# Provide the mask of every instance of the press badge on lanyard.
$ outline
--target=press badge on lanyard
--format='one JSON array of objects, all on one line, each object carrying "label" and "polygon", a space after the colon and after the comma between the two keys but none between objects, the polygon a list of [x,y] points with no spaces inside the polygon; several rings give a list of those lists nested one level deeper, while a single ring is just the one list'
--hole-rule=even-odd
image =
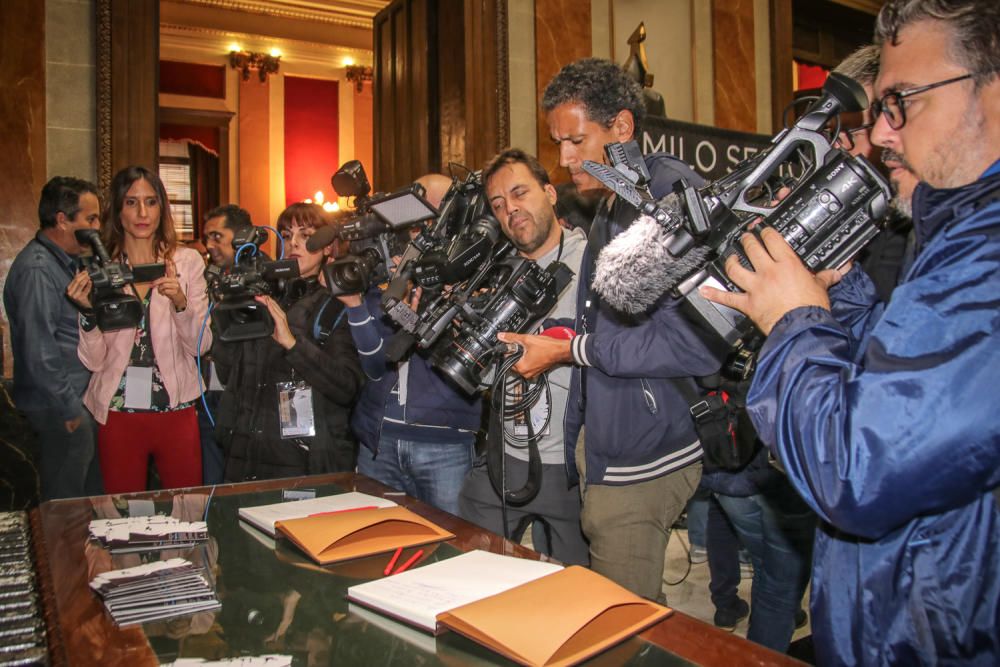
[{"label": "press badge on lanyard", "polygon": [[277,382],[278,396],[278,409],[280,432],[282,438],[290,438],[314,436],[315,432],[312,393],[312,389],[303,381]]},{"label": "press badge on lanyard", "polygon": [[152,406],[153,367],[128,366],[125,373],[124,407],[128,409],[150,410]]}]

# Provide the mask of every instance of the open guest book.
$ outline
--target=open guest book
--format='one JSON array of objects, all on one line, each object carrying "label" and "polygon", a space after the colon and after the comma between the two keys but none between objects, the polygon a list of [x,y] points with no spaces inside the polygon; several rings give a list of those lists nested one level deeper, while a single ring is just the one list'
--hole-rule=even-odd
[{"label": "open guest book", "polygon": [[394,551],[398,549],[447,540],[456,536],[441,527],[403,507],[396,506],[387,508],[371,508],[330,512],[297,519],[277,521],[275,525],[277,533],[293,542],[315,561],[322,565]]},{"label": "open guest book", "polygon": [[577,664],[638,633],[669,615],[671,610],[636,595],[588,569],[576,566],[567,567],[473,550],[459,556],[349,588],[348,600],[436,634],[451,629],[522,665],[557,666]]},{"label": "open guest book", "polygon": [[264,532],[271,537],[275,537],[275,522],[306,517],[320,514],[365,508],[396,507],[396,503],[391,500],[358,492],[348,492],[335,495],[250,507],[240,508],[238,513],[241,520]]}]

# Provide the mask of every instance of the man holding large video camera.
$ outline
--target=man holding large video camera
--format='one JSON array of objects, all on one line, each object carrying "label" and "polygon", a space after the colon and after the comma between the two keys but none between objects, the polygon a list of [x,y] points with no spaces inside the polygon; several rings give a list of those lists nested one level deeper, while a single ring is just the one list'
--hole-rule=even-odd
[{"label": "man holding large video camera", "polygon": [[39,203],[40,228],[35,237],[14,259],[4,289],[4,305],[10,322],[14,362],[13,399],[18,409],[24,413],[39,437],[38,456],[42,500],[99,494],[103,492],[95,449],[95,424],[81,400],[91,375],[78,358],[78,311],[64,295],[78,268],[78,257],[83,250],[74,231],[98,229],[100,209],[96,186],[89,182],[71,177],[54,177],[43,187]]},{"label": "man holding large video camera", "polygon": [[760,436],[784,465],[794,486],[825,522],[816,539],[812,585],[813,629],[818,654],[835,663],[904,664],[954,663],[995,664],[1000,657],[1000,508],[994,495],[1000,482],[1000,431],[993,391],[1000,368],[997,298],[1000,274],[1000,6],[993,0],[890,0],[879,14],[876,33],[882,47],[872,141],[898,155],[897,167],[923,180],[912,197],[918,252],[888,304],[875,303],[874,289],[862,271],[810,273],[779,234],[770,228],[742,240],[752,271],[731,260],[727,271],[743,294],[704,288],[705,297],[747,313],[767,336],[747,405]]},{"label": "man holding large video camera", "polygon": [[[565,433],[568,452],[576,452],[577,467],[583,479],[582,528],[589,541],[592,568],[633,591],[651,599],[661,599],[664,558],[670,528],[699,484],[702,452],[680,384],[695,390],[692,377],[713,374],[720,365],[671,298],[660,299],[645,315],[626,317],[612,310],[590,289],[593,266],[601,249],[637,217],[637,212],[623,200],[613,197],[603,201],[591,230],[579,280],[575,339],[571,342],[536,336],[504,335],[504,340],[522,345],[526,353],[515,369],[530,378],[558,364],[574,364]],[[560,160],[579,190],[601,189],[602,184],[582,169],[584,160],[604,162],[604,144],[629,141],[637,135],[643,109],[638,86],[615,63],[596,59],[585,59],[565,66],[548,85],[542,101],[553,141],[559,146]],[[657,155],[646,158],[653,197],[663,197],[682,178],[699,187],[704,181],[673,156]],[[577,437],[585,424],[585,438],[577,451]]]},{"label": "man holding large video camera", "polygon": [[[473,462],[475,441],[481,418],[480,396],[467,396],[436,372],[426,354],[414,353],[399,362],[390,359],[388,348],[396,331],[382,309],[382,290],[373,284],[366,294],[340,294],[337,298],[347,306],[348,322],[367,381],[360,394],[351,424],[361,446],[358,455],[358,471],[381,482],[455,515],[459,514],[458,495],[463,481]],[[441,205],[442,175],[422,176],[417,182],[429,184],[427,201],[436,208]],[[421,291],[415,287],[405,300],[407,306],[417,310]],[[412,227],[394,232],[409,237],[418,230]]]},{"label": "man holding large video camera", "polygon": [[[580,528],[580,497],[567,479],[563,427],[571,376],[569,366],[552,369],[547,378],[551,394],[549,403],[544,399],[505,424],[521,444],[503,442],[505,480],[501,482],[502,489],[531,489],[520,502],[512,502],[504,513],[499,493],[495,490],[485,456],[480,459],[465,479],[460,498],[460,508],[462,517],[498,533],[511,534],[517,539],[531,522],[534,548],[567,564],[589,564],[588,548]],[[564,230],[558,223],[554,206],[557,195],[544,168],[535,158],[518,149],[508,149],[497,156],[484,168],[482,176],[491,207],[504,233],[515,246],[520,256],[536,261],[543,268],[560,261],[578,275],[587,237],[582,230]],[[563,292],[548,318],[572,322],[575,316],[576,284],[575,278]],[[529,447],[522,440],[537,436],[536,445],[541,462],[540,480],[530,480]],[[528,420],[540,427],[546,417],[549,421],[541,433],[528,433]]]}]

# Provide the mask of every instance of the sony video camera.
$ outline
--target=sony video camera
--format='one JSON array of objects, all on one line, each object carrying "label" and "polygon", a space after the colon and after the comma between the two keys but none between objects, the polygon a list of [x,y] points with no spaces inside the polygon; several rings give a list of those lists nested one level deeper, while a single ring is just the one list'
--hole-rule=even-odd
[{"label": "sony video camera", "polygon": [[488,384],[496,364],[503,356],[504,346],[498,343],[497,334],[503,331],[522,333],[532,330],[555,306],[560,295],[572,280],[573,272],[563,263],[556,261],[543,270],[536,262],[514,255],[512,244],[505,238],[494,246],[491,253],[468,280],[431,294],[430,298],[422,299],[420,314],[415,313],[410,327],[396,333],[387,346],[387,357],[398,361],[415,345],[421,349],[431,349],[431,364],[466,392],[473,394]]},{"label": "sony video camera", "polygon": [[133,282],[133,275],[129,266],[123,263],[112,261],[100,238],[99,232],[92,229],[79,229],[74,233],[78,242],[89,245],[95,254],[82,260],[92,283],[91,303],[95,313],[97,324],[101,331],[112,331],[137,327],[142,320],[143,310],[141,303],[135,294],[126,292],[124,288]]},{"label": "sony video camera", "polygon": [[389,266],[392,257],[402,254],[409,240],[405,233],[410,227],[437,216],[437,211],[424,199],[422,186],[415,184],[389,194],[379,194],[369,197],[370,185],[361,163],[355,159],[342,165],[330,180],[338,196],[355,198],[355,214],[350,221],[327,233],[315,235],[307,247],[312,251],[329,243],[335,238],[349,242],[349,254],[325,265],[323,269],[327,286],[333,295],[364,293],[372,283],[378,284],[389,280]]},{"label": "sony video camera", "polygon": [[[682,180],[676,192],[654,203],[645,187],[650,177],[636,143],[606,145],[609,165],[586,161],[584,169],[656,222],[642,218],[613,240],[599,255],[593,287],[612,308],[636,314],[650,307],[666,290],[683,297],[699,316],[730,345],[736,345],[754,331],[753,323],[739,312],[704,299],[697,289],[706,284],[730,291],[740,291],[727,277],[724,264],[730,255],[736,254],[744,266],[750,266],[739,240],[757,218],[780,232],[811,271],[835,268],[850,259],[876,235],[888,211],[890,192],[887,182],[865,158],[852,156],[832,145],[840,129],[835,120],[840,113],[864,110],[868,102],[863,88],[852,79],[834,72],[825,83],[822,95],[793,126],[779,133],[768,148],[735,167],[731,174],[696,190]],[[778,202],[778,192],[784,186],[791,192]]]},{"label": "sony video camera", "polygon": [[[236,262],[228,272],[212,265],[206,273],[209,292],[213,302],[212,317],[220,339],[224,342],[236,342],[266,337],[273,333],[274,322],[266,306],[256,301],[254,297],[261,295],[278,295],[284,293],[287,282],[298,277],[299,273],[297,261],[293,259],[271,261],[259,249],[267,241],[267,229],[260,227],[252,227],[246,230],[235,232],[232,244],[236,251]],[[243,257],[244,251],[253,251],[248,257]]]},{"label": "sony video camera", "polygon": [[491,212],[479,172],[470,172],[464,181],[455,180],[442,201],[440,213],[432,223],[412,240],[403,254],[396,272],[382,298],[383,308],[390,318],[405,331],[413,333],[417,325],[417,315],[403,301],[411,282],[423,288],[427,299],[441,291],[445,286],[459,284],[473,276],[493,254],[497,242],[501,237],[500,225]]},{"label": "sony video camera", "polygon": [[513,256],[492,266],[487,287],[481,294],[474,294],[457,308],[454,303],[445,306],[443,313],[436,318],[437,324],[454,313],[454,321],[450,335],[439,340],[432,351],[431,360],[433,366],[443,373],[470,395],[487,385],[495,361],[502,357],[502,344],[498,347],[497,334],[504,331],[523,333],[530,331],[554,308],[561,294],[570,283],[574,274],[565,264],[556,261],[544,269],[532,260]]}]

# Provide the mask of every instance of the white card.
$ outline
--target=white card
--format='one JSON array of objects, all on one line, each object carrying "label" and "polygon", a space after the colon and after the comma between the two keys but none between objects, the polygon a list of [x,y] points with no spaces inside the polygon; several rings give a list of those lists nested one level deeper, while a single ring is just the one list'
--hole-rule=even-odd
[{"label": "white card", "polygon": [[126,370],[126,382],[124,394],[124,407],[131,409],[149,410],[152,406],[152,386],[153,368],[129,366]]}]

